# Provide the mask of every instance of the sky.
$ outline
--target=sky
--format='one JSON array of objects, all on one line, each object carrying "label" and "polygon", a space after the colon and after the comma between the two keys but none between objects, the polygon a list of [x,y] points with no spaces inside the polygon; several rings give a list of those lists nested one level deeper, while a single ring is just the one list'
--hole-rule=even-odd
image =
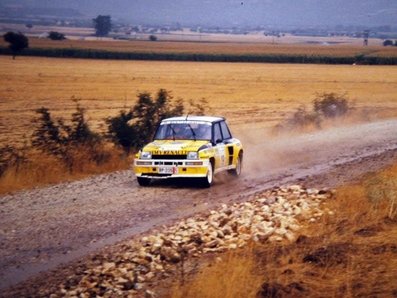
[{"label": "sky", "polygon": [[135,23],[179,23],[183,25],[194,25],[241,26],[247,25],[252,26],[268,25],[283,26],[298,26],[357,25],[376,26],[397,24],[397,0],[238,0],[111,0],[0,0],[0,4],[25,5],[32,7],[50,7],[73,8],[88,16],[95,16],[99,14],[109,14],[114,18],[120,18]]}]

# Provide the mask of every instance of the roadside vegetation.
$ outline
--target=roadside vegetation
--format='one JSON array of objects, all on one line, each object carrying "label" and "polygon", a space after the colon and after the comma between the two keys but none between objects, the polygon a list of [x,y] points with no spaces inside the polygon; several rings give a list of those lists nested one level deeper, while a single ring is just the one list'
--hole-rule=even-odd
[{"label": "roadside vegetation", "polygon": [[299,130],[304,130],[321,129],[323,125],[328,123],[331,121],[342,121],[344,117],[349,116],[354,108],[345,94],[339,94],[332,92],[330,93],[324,93],[316,94],[316,96],[312,103],[311,109],[309,109],[304,105],[300,106],[292,115],[275,126],[273,130],[275,133]]},{"label": "roadside vegetation", "polygon": [[378,173],[368,174],[358,183],[341,187],[337,190],[334,198],[326,203],[322,219],[316,222],[307,224],[295,242],[274,244],[254,245],[218,256],[208,260],[199,266],[195,274],[173,283],[171,290],[163,289],[166,293],[166,297],[317,297],[395,297],[397,293],[396,279],[397,273],[397,164]]},{"label": "roadside vegetation", "polygon": [[170,93],[164,89],[160,89],[154,98],[150,93],[145,92],[138,94],[137,102],[128,110],[121,110],[118,115],[104,119],[108,130],[102,134],[94,132],[90,127],[86,115],[86,110],[76,101],[75,112],[67,119],[53,117],[49,109],[43,107],[36,110],[36,117],[31,121],[34,128],[32,135],[23,145],[17,146],[6,145],[0,148],[0,193],[6,192],[74,179],[78,179],[90,175],[129,168],[133,159],[132,153],[136,152],[153,137],[156,127],[163,118],[186,114],[203,115],[207,102],[203,100],[197,103],[190,101],[186,105],[182,99],[173,101]]}]

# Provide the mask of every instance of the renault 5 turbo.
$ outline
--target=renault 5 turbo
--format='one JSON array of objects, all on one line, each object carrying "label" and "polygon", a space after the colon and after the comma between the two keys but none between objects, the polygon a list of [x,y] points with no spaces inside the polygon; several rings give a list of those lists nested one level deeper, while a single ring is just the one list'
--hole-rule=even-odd
[{"label": "renault 5 turbo", "polygon": [[243,148],[241,142],[237,139],[233,137],[224,118],[220,117],[198,116],[189,116],[185,117],[175,117],[164,119],[159,125],[154,136],[154,140],[145,146],[136,154],[134,162],[134,169],[139,185],[144,186],[150,185],[151,181],[155,179],[186,178],[195,178],[205,187],[210,187],[213,183],[215,175],[220,172],[227,171],[233,176],[239,176],[242,170],[243,156]]}]

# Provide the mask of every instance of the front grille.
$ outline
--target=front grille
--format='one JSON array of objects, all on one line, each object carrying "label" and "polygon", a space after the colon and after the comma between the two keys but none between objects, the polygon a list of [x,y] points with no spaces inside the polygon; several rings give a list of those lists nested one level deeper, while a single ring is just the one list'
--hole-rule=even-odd
[{"label": "front grille", "polygon": [[165,161],[161,161],[157,162],[154,162],[154,165],[158,165],[156,166],[163,165],[167,165],[171,166],[175,165],[175,166],[179,165],[183,165],[183,162],[170,161],[164,162]]},{"label": "front grille", "polygon": [[187,159],[187,155],[152,155],[152,159],[159,160],[182,160]]}]

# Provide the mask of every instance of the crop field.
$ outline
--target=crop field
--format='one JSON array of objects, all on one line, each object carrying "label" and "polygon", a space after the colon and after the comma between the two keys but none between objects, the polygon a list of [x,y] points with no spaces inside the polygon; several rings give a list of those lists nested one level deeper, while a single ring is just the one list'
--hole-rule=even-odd
[{"label": "crop field", "polygon": [[[278,43],[274,44],[270,43],[254,42],[203,42],[181,41],[177,42],[167,41],[155,42],[139,40],[121,41],[105,39],[103,40],[75,40],[53,41],[46,39],[34,38],[30,39],[30,48],[46,48],[50,49],[57,48],[90,49],[123,52],[158,53],[189,53],[212,54],[237,54],[241,55],[254,54],[289,55],[310,55],[340,57],[353,57],[359,55],[366,55],[384,57],[397,57],[397,47],[384,47],[376,43],[368,47],[363,47],[361,43],[343,43],[343,41],[335,42],[326,45],[322,45],[326,40],[316,42],[312,44],[302,43]],[[8,45],[1,39],[0,46],[6,47]]]},{"label": "crop field", "polygon": [[379,113],[383,116],[397,116],[397,66],[321,65],[289,64],[223,63],[139,61],[94,60],[21,57],[13,60],[8,56],[0,56],[0,144],[19,142],[30,135],[32,128],[32,122],[37,108],[46,107],[53,111],[54,115],[68,119],[74,110],[76,98],[87,111],[90,123],[98,130],[103,130],[104,118],[116,114],[120,109],[127,108],[134,104],[138,93],[146,91],[154,93],[161,88],[171,91],[174,98],[192,99],[198,101],[203,98],[208,101],[208,113],[227,117],[233,130],[243,130],[254,123],[259,127],[270,127],[278,122],[301,105],[310,105],[316,94],[326,92],[346,93],[349,99],[356,107],[367,109],[367,116],[375,116]]}]

